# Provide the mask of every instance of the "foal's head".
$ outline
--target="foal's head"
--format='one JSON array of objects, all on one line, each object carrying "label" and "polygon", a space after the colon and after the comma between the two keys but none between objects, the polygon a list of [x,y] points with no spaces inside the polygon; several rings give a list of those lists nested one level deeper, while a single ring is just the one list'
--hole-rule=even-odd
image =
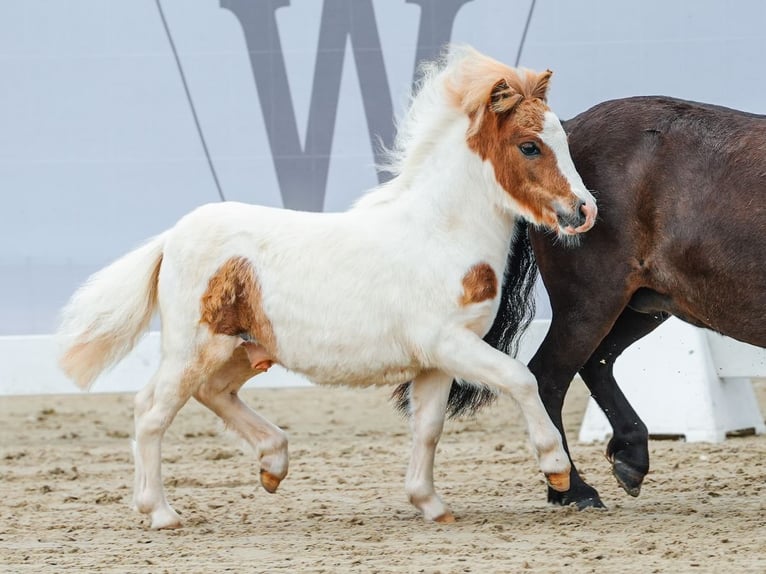
[{"label": "foal's head", "polygon": [[455,101],[468,115],[470,122],[467,138],[467,145],[484,160],[492,164],[497,182],[504,190],[510,207],[532,223],[552,229],[563,235],[572,235],[586,231],[594,225],[597,212],[595,200],[587,190],[575,168],[569,152],[566,135],[558,118],[547,105],[547,93],[551,70],[540,73],[522,69],[516,70],[467,48],[458,73],[452,77],[448,87]]}]

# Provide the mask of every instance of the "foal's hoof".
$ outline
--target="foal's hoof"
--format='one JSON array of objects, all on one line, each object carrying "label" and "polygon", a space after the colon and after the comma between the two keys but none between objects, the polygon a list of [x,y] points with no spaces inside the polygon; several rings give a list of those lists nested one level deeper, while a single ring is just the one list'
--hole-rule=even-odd
[{"label": "foal's hoof", "polygon": [[644,474],[636,470],[627,464],[615,458],[612,463],[612,472],[618,483],[629,495],[635,497],[639,496],[644,476]]},{"label": "foal's hoof", "polygon": [[455,516],[449,511],[447,511],[432,520],[437,523],[448,524],[455,523],[456,521]]},{"label": "foal's hoof", "polygon": [[263,487],[267,492],[271,493],[275,493],[281,481],[282,480],[267,471],[262,469],[260,472],[260,481]]},{"label": "foal's hoof", "polygon": [[163,530],[178,529],[182,527],[181,519],[176,512],[171,510],[167,511],[163,511],[152,512],[151,521],[151,529],[156,530]]},{"label": "foal's hoof", "polygon": [[550,473],[545,475],[549,486],[554,490],[560,492],[564,492],[569,490],[570,486],[570,472],[564,473]]},{"label": "foal's hoof", "polygon": [[156,530],[166,530],[179,529],[183,526],[180,520],[172,520],[167,522],[158,522],[152,521],[151,525],[151,529]]}]

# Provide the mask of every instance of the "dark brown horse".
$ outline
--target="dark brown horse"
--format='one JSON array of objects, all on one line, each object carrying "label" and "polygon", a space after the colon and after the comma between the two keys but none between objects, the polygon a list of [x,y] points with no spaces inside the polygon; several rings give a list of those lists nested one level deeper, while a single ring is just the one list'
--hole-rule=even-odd
[{"label": "dark brown horse", "polygon": [[[595,400],[604,411],[615,433],[606,448],[616,479],[628,493],[636,497],[649,467],[648,431],[613,379],[613,363],[628,346],[653,330],[672,314],[690,323],[766,348],[766,116],[664,97],[639,97],[604,102],[564,123],[573,160],[587,187],[598,195],[599,221],[574,249],[533,228],[518,240],[511,251],[502,307],[487,340],[509,352],[513,340],[530,316],[526,298],[535,275],[534,258],[550,297],[553,316],[549,332],[528,366],[538,378],[540,393],[550,415],[563,434],[561,412],[565,394],[574,375],[579,372]],[[582,480],[573,463],[569,492],[547,492],[550,503],[603,507],[597,491]],[[480,387],[453,384],[452,414],[458,414],[492,400],[492,394]],[[400,389],[400,407],[406,403],[405,389]]]}]

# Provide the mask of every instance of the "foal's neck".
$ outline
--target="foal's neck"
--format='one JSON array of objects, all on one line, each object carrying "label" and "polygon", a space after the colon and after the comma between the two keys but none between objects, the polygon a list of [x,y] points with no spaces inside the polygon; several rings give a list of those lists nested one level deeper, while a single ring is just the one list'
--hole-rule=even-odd
[{"label": "foal's neck", "polygon": [[396,179],[389,183],[393,187],[392,204],[397,208],[407,212],[408,217],[427,229],[441,230],[457,240],[467,242],[483,242],[505,251],[515,228],[516,214],[509,209],[509,202],[505,201],[505,192],[497,183],[492,166],[463,145],[447,154],[435,153],[432,158],[423,163],[423,168],[417,173],[410,173],[400,182]]}]

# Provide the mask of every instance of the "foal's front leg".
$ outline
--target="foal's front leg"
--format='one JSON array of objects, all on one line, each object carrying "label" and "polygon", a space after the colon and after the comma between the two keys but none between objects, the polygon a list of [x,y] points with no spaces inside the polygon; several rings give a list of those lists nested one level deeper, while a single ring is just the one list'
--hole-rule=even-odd
[{"label": "foal's front leg", "polygon": [[440,522],[454,522],[454,517],[435,492],[433,481],[433,467],[436,448],[442,431],[452,378],[439,370],[432,370],[421,374],[412,382],[410,393],[412,440],[412,452],[406,478],[405,488],[411,503],[422,511],[425,519]]},{"label": "foal's front leg", "polygon": [[564,449],[561,435],[543,406],[539,393],[535,377],[524,364],[493,348],[471,331],[461,329],[444,333],[435,353],[439,368],[452,374],[457,378],[478,383],[487,384],[509,392],[519,406],[526,420],[529,437],[537,457],[540,468],[547,478],[549,486],[557,491],[565,491],[569,489],[570,461]]}]

